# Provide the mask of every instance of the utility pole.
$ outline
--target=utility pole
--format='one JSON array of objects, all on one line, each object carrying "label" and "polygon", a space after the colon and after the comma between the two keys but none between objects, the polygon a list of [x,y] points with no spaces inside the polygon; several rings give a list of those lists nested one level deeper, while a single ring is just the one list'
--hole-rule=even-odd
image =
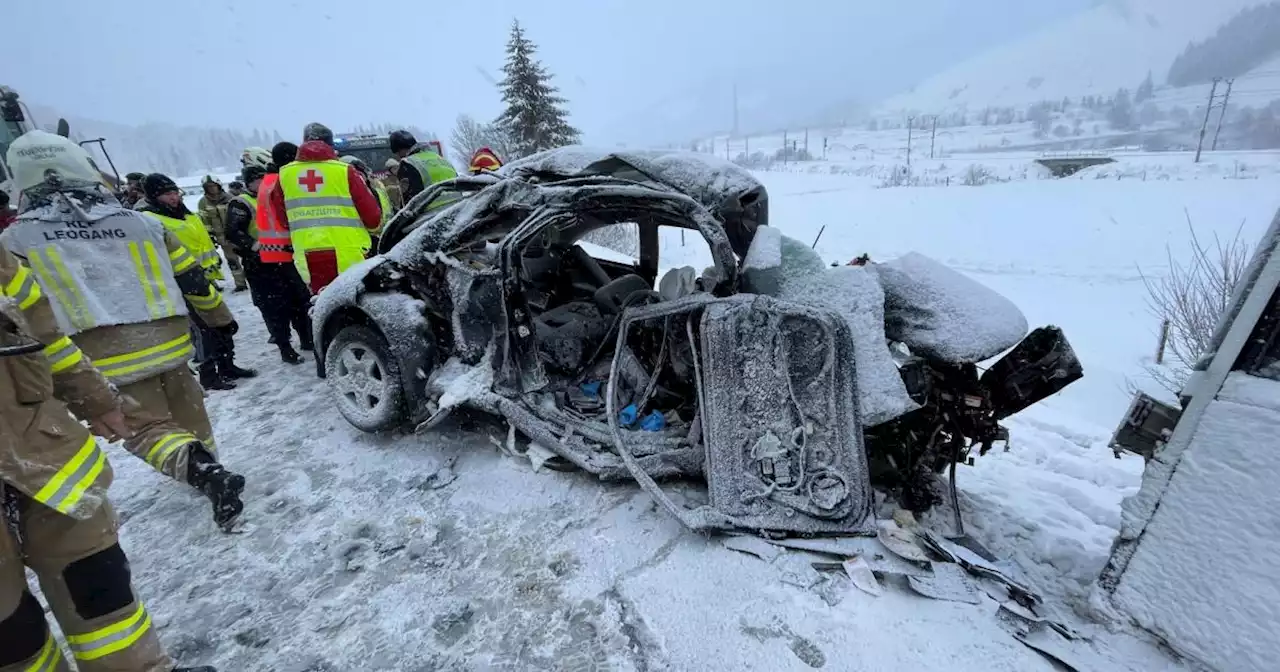
[{"label": "utility pole", "polygon": [[912,133],[914,117],[910,115],[907,119],[908,123],[908,136],[906,162],[908,168],[910,167],[911,163]]},{"label": "utility pole", "polygon": [[1227,88],[1221,106],[1220,115],[1211,147],[1211,151],[1216,151],[1219,135],[1221,131],[1225,116],[1229,99],[1234,81],[1234,77],[1226,80],[1227,84]]},{"label": "utility pole", "polygon": [[738,91],[736,82],[736,80],[733,85],[732,93],[733,117],[733,125],[732,136],[737,137],[740,131],[739,120]]},{"label": "utility pole", "polygon": [[1194,162],[1199,164],[1201,156],[1202,148],[1207,129],[1207,126],[1210,114],[1214,106],[1214,101],[1216,97],[1216,90],[1221,78],[1215,77],[1212,81],[1212,86],[1207,106],[1205,115],[1200,133]]},{"label": "utility pole", "polygon": [[930,159],[934,159],[934,151],[936,136],[937,124],[938,118],[936,114],[932,118],[931,142],[930,145]]}]

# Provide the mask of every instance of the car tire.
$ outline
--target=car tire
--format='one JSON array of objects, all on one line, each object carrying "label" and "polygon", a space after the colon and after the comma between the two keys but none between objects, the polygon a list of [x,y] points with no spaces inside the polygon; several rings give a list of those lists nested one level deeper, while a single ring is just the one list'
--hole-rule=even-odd
[{"label": "car tire", "polygon": [[405,395],[399,362],[392,354],[386,339],[376,330],[364,325],[345,326],[333,339],[326,350],[325,362],[326,380],[339,411],[350,424],[363,431],[373,433],[396,429],[405,422]]}]

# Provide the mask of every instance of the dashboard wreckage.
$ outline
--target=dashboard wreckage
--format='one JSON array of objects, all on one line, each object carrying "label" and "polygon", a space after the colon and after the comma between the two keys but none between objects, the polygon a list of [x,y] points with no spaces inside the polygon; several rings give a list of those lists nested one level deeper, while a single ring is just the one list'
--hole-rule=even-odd
[{"label": "dashboard wreckage", "polygon": [[[1017,307],[985,287],[919,254],[888,262],[830,269],[812,250],[769,226],[767,191],[750,173],[733,164],[700,154],[641,152],[614,153],[571,147],[534,155],[487,174],[436,184],[414,198],[387,224],[377,256],[347,271],[319,296],[313,316],[319,366],[345,419],[371,433],[409,426],[427,432],[460,406],[499,415],[532,444],[553,455],[548,466],[586,471],[606,480],[635,480],[672,514],[694,530],[747,530],[772,536],[876,534],[874,483],[917,512],[942,501],[947,467],[954,499],[955,465],[1009,437],[998,422],[1081,378],[1081,366],[1061,332],[1050,326],[1030,333]],[[711,254],[708,268],[670,267],[659,258],[660,229],[700,236]],[[706,480],[708,502],[691,507],[675,502],[658,482],[678,478]],[[610,253],[591,243],[603,231],[629,230],[633,248],[627,256]],[[981,375],[976,365],[1012,348]]]}]

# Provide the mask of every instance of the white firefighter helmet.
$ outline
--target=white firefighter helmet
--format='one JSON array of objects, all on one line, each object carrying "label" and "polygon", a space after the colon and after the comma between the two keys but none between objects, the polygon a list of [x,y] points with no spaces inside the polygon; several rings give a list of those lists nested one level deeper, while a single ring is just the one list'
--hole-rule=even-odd
[{"label": "white firefighter helmet", "polygon": [[241,160],[242,166],[254,166],[267,170],[269,165],[272,161],[272,156],[270,150],[260,147],[254,146],[246,148],[242,154]]},{"label": "white firefighter helmet", "polygon": [[12,170],[16,191],[20,193],[41,186],[48,185],[60,188],[102,186],[102,177],[86,150],[68,138],[41,130],[32,130],[15,139],[8,149],[5,159]]},{"label": "white firefighter helmet", "polygon": [[362,159],[352,155],[345,155],[338,158],[342,162],[354,166],[357,170],[366,175],[370,172],[368,167]]}]

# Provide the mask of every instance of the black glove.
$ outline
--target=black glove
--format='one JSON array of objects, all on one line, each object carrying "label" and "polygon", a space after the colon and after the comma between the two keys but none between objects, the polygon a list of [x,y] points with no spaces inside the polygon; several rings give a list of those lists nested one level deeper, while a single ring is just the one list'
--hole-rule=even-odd
[{"label": "black glove", "polygon": [[237,333],[239,328],[238,323],[234,319],[228,324],[217,329],[229,337],[233,336]]}]

